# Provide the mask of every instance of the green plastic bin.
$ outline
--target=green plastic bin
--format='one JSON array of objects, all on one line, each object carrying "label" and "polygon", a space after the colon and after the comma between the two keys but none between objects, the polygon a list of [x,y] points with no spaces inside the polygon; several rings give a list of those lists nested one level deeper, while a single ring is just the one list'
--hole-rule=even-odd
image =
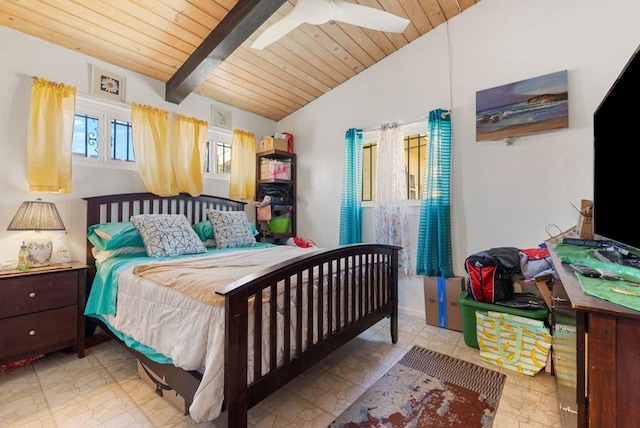
[{"label": "green plastic bin", "polygon": [[511,314],[544,321],[549,316],[549,310],[546,306],[540,309],[526,309],[514,308],[483,302],[476,301],[473,297],[469,295],[467,291],[463,291],[458,297],[458,301],[460,305],[463,325],[463,335],[464,341],[467,346],[479,349],[477,338],[476,325],[476,312],[480,311],[484,312],[491,311]]}]

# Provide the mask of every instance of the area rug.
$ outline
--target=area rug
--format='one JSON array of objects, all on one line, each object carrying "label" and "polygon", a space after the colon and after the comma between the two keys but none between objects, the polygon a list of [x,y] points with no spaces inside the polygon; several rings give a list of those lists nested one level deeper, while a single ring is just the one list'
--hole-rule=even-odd
[{"label": "area rug", "polygon": [[351,428],[370,427],[491,427],[505,380],[506,376],[498,372],[417,346],[414,346],[409,352],[334,421],[329,427]]},{"label": "area rug", "polygon": [[38,360],[45,358],[45,354],[39,354],[39,355],[28,357],[17,361],[4,364],[0,365],[0,375],[8,374],[11,370],[26,366]]}]

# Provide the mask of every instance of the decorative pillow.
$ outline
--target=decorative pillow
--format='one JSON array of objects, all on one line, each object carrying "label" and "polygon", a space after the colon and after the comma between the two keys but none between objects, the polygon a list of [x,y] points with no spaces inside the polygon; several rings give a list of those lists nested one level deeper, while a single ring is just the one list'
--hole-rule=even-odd
[{"label": "decorative pillow", "polygon": [[256,246],[256,241],[255,237],[252,233],[248,220],[244,211],[221,211],[208,209],[206,214],[211,221],[215,237],[217,248],[231,248],[252,246]]},{"label": "decorative pillow", "polygon": [[[215,246],[215,240],[216,238],[213,234],[213,227],[210,220],[205,220],[190,226],[196,231],[202,242],[213,240]],[[247,220],[251,233],[255,236],[259,233],[256,225]]]},{"label": "decorative pillow", "polygon": [[202,241],[205,241],[209,239],[215,239],[211,222],[208,220],[193,224],[192,227]]},{"label": "decorative pillow", "polygon": [[176,255],[200,253],[206,252],[206,248],[183,214],[144,214],[132,216],[130,220],[139,232],[142,238],[148,257],[154,257],[172,256]]},{"label": "decorative pillow", "polygon": [[[194,223],[192,227],[197,234],[204,243],[205,241],[205,246],[215,246],[215,238],[213,228],[210,220]],[[254,236],[258,235],[259,233],[255,225],[247,220],[247,222]],[[207,245],[207,241],[213,241],[212,245],[210,242]]]},{"label": "decorative pillow", "polygon": [[94,247],[104,251],[109,250],[114,250],[123,247],[137,247],[144,248],[143,240],[135,226],[130,222],[114,222],[112,223],[102,223],[90,226],[88,230],[87,238]]}]

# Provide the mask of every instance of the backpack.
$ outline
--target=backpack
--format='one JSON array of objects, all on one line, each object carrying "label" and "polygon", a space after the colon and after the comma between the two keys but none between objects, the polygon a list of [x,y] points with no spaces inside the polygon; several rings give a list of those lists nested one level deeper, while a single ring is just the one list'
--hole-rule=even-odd
[{"label": "backpack", "polygon": [[499,247],[469,255],[465,260],[465,269],[469,277],[468,288],[469,294],[477,301],[492,303],[509,300],[513,297],[514,289],[512,276],[520,271],[519,252],[518,248],[508,247]]}]

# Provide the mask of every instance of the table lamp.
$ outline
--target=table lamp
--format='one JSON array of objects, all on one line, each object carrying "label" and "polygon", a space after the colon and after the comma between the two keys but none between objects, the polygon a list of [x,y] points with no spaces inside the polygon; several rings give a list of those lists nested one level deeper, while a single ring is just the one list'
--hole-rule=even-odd
[{"label": "table lamp", "polygon": [[[35,201],[27,201],[23,202],[6,230],[13,231],[18,231],[29,230],[38,232],[45,231],[64,231],[65,227],[54,203],[50,202],[44,202],[39,198]],[[33,239],[31,240],[25,240],[24,245],[28,248],[28,253],[27,257],[30,267],[39,267],[49,265],[53,247],[50,239]]]}]

